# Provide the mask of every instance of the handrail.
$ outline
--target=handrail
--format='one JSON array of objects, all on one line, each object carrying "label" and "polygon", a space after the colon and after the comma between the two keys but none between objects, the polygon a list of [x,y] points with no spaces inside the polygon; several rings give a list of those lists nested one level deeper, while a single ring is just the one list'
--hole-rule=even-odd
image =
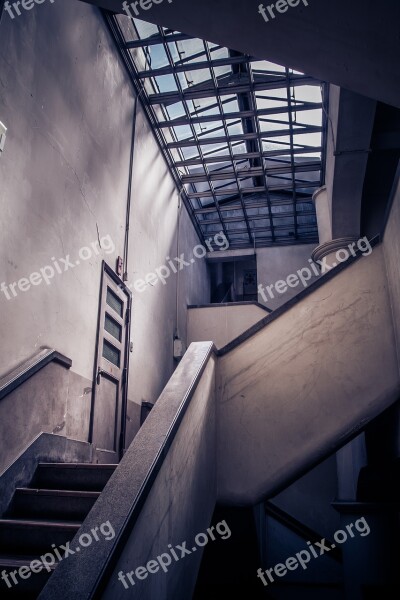
[{"label": "handrail", "polygon": [[72,365],[72,360],[54,349],[45,347],[41,349],[39,353],[30,358],[5,375],[0,380],[0,400],[9,394],[44,367],[51,362],[55,362],[69,369]]},{"label": "handrail", "polygon": [[[275,519],[294,533],[300,537],[313,543],[317,542],[321,542],[322,539],[327,539],[308,527],[288,513],[277,506],[270,501],[266,500],[264,504],[265,511],[267,515]],[[343,560],[342,552],[340,548],[336,547],[328,540],[328,546],[331,548],[330,552],[330,556],[338,562],[342,562]]]},{"label": "handrail", "polygon": [[[82,525],[83,531],[88,531],[93,527],[110,519],[110,508],[114,507],[112,515],[112,524],[115,535],[113,539],[104,544],[99,544],[96,552],[87,552],[82,563],[82,553],[69,557],[69,561],[62,561],[50,578],[40,595],[40,600],[46,600],[56,598],[62,584],[65,592],[64,598],[101,598],[104,586],[112,572],[137,521],[154,483],[163,465],[203,374],[215,350],[213,342],[194,342],[189,347],[174,373],[159,397],[152,410],[92,509]],[[75,539],[70,543],[74,547]]]},{"label": "handrail", "polygon": [[237,306],[255,306],[270,314],[274,311],[271,309],[257,301],[238,301],[234,302],[212,303],[205,304],[191,305],[187,306],[188,309],[209,308],[234,307]]}]

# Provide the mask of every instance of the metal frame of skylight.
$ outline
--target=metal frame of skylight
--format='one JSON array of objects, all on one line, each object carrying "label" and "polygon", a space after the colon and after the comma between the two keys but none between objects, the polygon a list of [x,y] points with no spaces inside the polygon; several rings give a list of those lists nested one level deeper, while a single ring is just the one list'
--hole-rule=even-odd
[{"label": "metal frame of skylight", "polygon": [[[298,203],[310,203],[313,189],[323,184],[327,118],[327,97],[321,102],[292,100],[291,90],[302,85],[322,85],[326,92],[326,86],[314,78],[285,69],[279,74],[252,68],[253,63],[260,59],[244,55],[213,58],[213,53],[222,48],[203,41],[204,50],[174,62],[169,44],[194,39],[190,36],[158,27],[158,33],[147,38],[126,41],[115,16],[105,12],[105,18],[116,41],[167,162],[197,231],[203,239],[209,237],[208,226],[220,225],[233,248],[301,243],[318,241],[315,212],[310,204],[310,210],[298,210]],[[131,53],[131,49],[145,49],[158,44],[162,45],[170,65],[152,69],[146,64],[144,71],[139,70]],[[216,68],[235,65],[246,67],[248,80],[244,82],[242,77],[225,86],[214,72]],[[260,109],[256,102],[261,92],[279,89],[285,91],[287,105]],[[143,85],[147,78],[155,83],[155,77],[172,74],[177,91],[148,93]],[[208,68],[210,79],[184,89],[178,74]],[[322,126],[294,123],[293,114],[322,108]],[[250,109],[224,112],[223,106],[244,93],[249,99]],[[322,133],[322,142],[317,147],[296,143],[296,136],[304,133]],[[273,121],[282,127],[268,132],[261,129],[263,117],[275,116],[287,113],[289,121]],[[213,132],[223,131],[224,135],[209,137],[197,132],[196,125],[214,122],[218,125]],[[266,150],[262,142],[282,136],[289,137],[289,142],[281,143],[282,147]],[[193,99],[215,98],[215,103],[194,111],[189,104]],[[184,109],[184,115],[168,119],[168,105],[180,102]],[[183,140],[176,137],[174,127],[182,125],[190,128],[191,135]],[[294,159],[297,154],[322,154],[322,161],[314,157],[302,164]],[[311,181],[295,177],[302,172],[319,172],[319,178]],[[235,152],[235,147],[253,142],[257,151]],[[242,124],[243,134],[228,134],[234,120]],[[186,159],[180,149],[194,146],[198,155]],[[256,127],[251,133],[244,133],[244,121],[250,118]],[[281,214],[272,211],[274,206],[290,206],[292,210]],[[291,217],[294,226],[279,226],[275,221]],[[293,235],[284,239],[276,235],[280,231],[293,229]],[[267,214],[249,215],[247,210],[267,208]],[[313,217],[313,223],[299,224],[299,217]],[[270,226],[257,228],[254,221],[267,220]],[[159,104],[165,117],[161,121],[154,108]],[[202,168],[203,174],[190,173],[190,166]],[[210,189],[197,191],[197,183],[206,183]],[[244,223],[240,229],[229,229],[229,223]],[[253,187],[242,187],[242,181],[253,179]],[[240,211],[237,216],[224,216],[224,212]],[[245,234],[247,240],[235,239],[235,234]],[[172,141],[166,138],[163,130],[169,130]],[[215,114],[200,114],[215,108]],[[245,164],[251,165],[246,171],[239,167]],[[212,165],[219,163],[223,166],[212,170]],[[207,146],[222,145],[209,151]],[[200,202],[208,198],[211,202],[205,205]],[[269,176],[275,178],[271,185],[268,181]],[[216,212],[219,218],[209,218]],[[203,59],[197,62],[190,62],[195,58]],[[288,192],[292,195],[288,204]],[[177,161],[176,152],[181,156]],[[310,193],[303,192],[309,187]],[[237,189],[231,187],[235,182]]]}]

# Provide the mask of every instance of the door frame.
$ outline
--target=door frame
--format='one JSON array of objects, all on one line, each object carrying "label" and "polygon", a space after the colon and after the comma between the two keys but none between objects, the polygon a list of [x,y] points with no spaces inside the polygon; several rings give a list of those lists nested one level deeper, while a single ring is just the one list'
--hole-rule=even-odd
[{"label": "door frame", "polygon": [[97,360],[99,347],[102,310],[102,299],[105,275],[108,275],[127,297],[127,313],[128,317],[125,324],[126,328],[125,343],[125,352],[123,368],[122,396],[121,401],[121,428],[117,448],[117,453],[120,460],[125,450],[127,409],[128,393],[129,371],[130,345],[131,312],[132,306],[132,292],[109,265],[103,260],[101,266],[101,273],[99,294],[95,349],[94,354],[92,393],[90,413],[89,430],[88,442],[92,445],[93,441],[94,415],[97,387]]}]

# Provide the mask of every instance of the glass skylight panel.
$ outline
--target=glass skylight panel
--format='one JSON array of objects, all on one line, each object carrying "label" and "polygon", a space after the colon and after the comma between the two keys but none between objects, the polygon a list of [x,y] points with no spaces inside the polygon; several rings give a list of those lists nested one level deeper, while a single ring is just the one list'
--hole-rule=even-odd
[{"label": "glass skylight panel", "polygon": [[302,130],[294,131],[297,145],[298,144],[304,144],[318,147],[321,143],[321,133],[309,133],[303,134],[299,132]]},{"label": "glass skylight panel", "polygon": [[204,52],[204,46],[202,40],[193,38],[181,41],[176,44],[176,50],[179,54],[178,59],[183,58],[188,59],[193,56]]},{"label": "glass skylight panel", "polygon": [[171,105],[166,108],[166,113],[168,114],[171,121],[174,119],[181,117],[185,115],[185,111],[184,106],[182,102],[178,102],[176,103]]},{"label": "glass skylight panel", "polygon": [[192,134],[190,127],[190,126],[186,125],[184,126],[174,126],[173,129],[174,133],[175,131],[176,139],[181,140],[189,138]]},{"label": "glass skylight panel", "polygon": [[268,61],[262,60],[254,60],[253,62],[252,60],[253,69],[256,70],[264,71],[274,73],[284,74],[285,72],[285,67],[283,67],[274,63]]},{"label": "glass skylight panel", "polygon": [[186,147],[181,149],[182,155],[183,153],[184,158],[188,159],[198,157],[199,155],[198,151],[196,147]]},{"label": "glass skylight panel", "polygon": [[175,79],[173,75],[162,75],[164,76],[159,76],[155,77],[155,80],[157,84],[158,89],[160,93],[175,91],[178,91],[178,87],[176,83]]},{"label": "glass skylight panel", "polygon": [[173,175],[181,182],[184,200],[195,226],[204,236],[224,230],[232,247],[253,247],[255,238],[258,245],[303,243],[310,240],[317,242],[317,231],[312,194],[322,184],[327,103],[321,83],[303,74],[265,60],[257,60],[226,48],[147,23],[119,15],[112,18],[117,22],[137,78],[134,82],[147,108],[149,117],[157,131]]}]

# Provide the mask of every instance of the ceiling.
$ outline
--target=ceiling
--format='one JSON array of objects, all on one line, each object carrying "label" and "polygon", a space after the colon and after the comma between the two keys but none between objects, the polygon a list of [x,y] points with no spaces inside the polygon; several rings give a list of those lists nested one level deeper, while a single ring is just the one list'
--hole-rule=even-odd
[{"label": "ceiling", "polygon": [[[315,77],[377,100],[400,107],[400,78],[396,77],[400,55],[400,39],[398,26],[400,21],[400,0],[385,0],[381,4],[371,0],[310,0],[300,0],[296,6],[289,8],[284,6],[281,13],[267,23],[259,12],[260,0],[172,0],[157,0],[157,2],[141,2],[139,10],[141,19],[234,49],[299,70]],[[118,13],[124,12],[122,0],[83,0],[87,2]],[[269,6],[271,2],[264,2],[264,7]]]}]

